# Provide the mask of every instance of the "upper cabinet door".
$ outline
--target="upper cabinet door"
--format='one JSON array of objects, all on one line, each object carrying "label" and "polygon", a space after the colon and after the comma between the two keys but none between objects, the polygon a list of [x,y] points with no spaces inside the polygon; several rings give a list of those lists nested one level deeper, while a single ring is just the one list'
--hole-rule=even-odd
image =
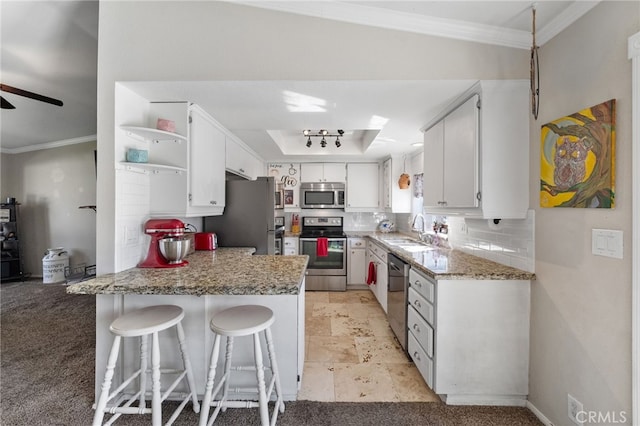
[{"label": "upper cabinet door", "polygon": [[357,212],[360,211],[377,211],[380,209],[379,194],[379,163],[347,163],[346,202],[345,211]]},{"label": "upper cabinet door", "polygon": [[215,126],[214,122],[202,111],[198,108],[192,107],[190,111],[190,147],[191,151],[190,158],[190,205],[195,206],[212,206],[223,207],[225,203],[225,181],[224,177],[225,163],[225,134]]},{"label": "upper cabinet door", "polygon": [[302,163],[301,166],[301,175],[300,173],[301,182],[324,182],[324,167],[323,163]]},{"label": "upper cabinet door", "polygon": [[478,207],[478,200],[477,195],[479,191],[478,182],[479,178],[478,167],[478,95],[475,95],[450,114],[445,117],[444,122],[443,189],[443,200],[446,207],[473,208]]},{"label": "upper cabinet door", "polygon": [[345,163],[324,163],[324,181],[329,182],[346,182],[346,167]]},{"label": "upper cabinet door", "polygon": [[444,122],[440,121],[424,133],[424,148],[423,189],[423,203],[425,207],[441,207],[444,201],[444,197],[443,193],[444,189]]}]

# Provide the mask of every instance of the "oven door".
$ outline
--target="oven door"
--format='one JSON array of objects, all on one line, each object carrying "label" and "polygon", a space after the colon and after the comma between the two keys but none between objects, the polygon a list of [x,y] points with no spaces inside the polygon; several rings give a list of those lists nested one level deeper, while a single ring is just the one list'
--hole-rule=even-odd
[{"label": "oven door", "polygon": [[300,246],[300,254],[309,256],[309,260],[307,268],[308,275],[346,275],[346,238],[328,238],[328,256],[317,256],[317,238],[300,238],[299,242]]}]

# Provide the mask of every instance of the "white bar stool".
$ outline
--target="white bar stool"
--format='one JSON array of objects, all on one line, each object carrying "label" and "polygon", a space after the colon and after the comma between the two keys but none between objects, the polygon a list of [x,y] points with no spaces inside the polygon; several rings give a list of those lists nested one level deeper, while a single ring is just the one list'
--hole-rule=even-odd
[{"label": "white bar stool", "polygon": [[[93,421],[93,426],[98,426],[102,424],[105,413],[113,414],[104,425],[110,425],[123,414],[152,414],[152,426],[162,426],[162,403],[179,383],[186,376],[189,392],[166,424],[171,426],[191,397],[193,405],[193,409],[197,414],[200,409],[195,388],[195,382],[185,342],[185,337],[181,322],[184,316],[184,310],[178,306],[170,305],[160,305],[147,307],[129,312],[119,317],[111,323],[110,330],[115,336],[108,360],[105,374]],[[109,393],[122,337],[140,337],[140,368],[136,371],[115,390]],[[175,325],[177,330],[177,337],[184,366],[184,370],[166,369],[160,369],[160,354],[158,332],[168,329]],[[118,395],[137,377],[139,377],[139,391],[121,406],[107,406],[108,402]],[[147,408],[145,400],[147,368],[147,336],[152,335],[151,365],[152,393],[151,408]],[[180,374],[162,395],[161,393],[161,374]],[[139,401],[138,407],[130,407],[135,400]]]},{"label": "white bar stool", "polygon": [[[214,341],[199,423],[200,426],[211,426],[215,420],[220,410],[224,411],[228,408],[250,408],[259,407],[262,426],[275,425],[278,411],[284,412],[284,405],[270,326],[274,323],[275,318],[272,310],[266,307],[257,305],[243,305],[224,310],[214,315],[210,322],[210,328],[216,335]],[[258,388],[248,389],[233,389],[232,392],[240,392],[257,391],[259,401],[228,400],[230,371],[255,370]],[[253,335],[254,354],[255,366],[231,367],[231,362],[234,337],[247,336]],[[224,369],[224,374],[214,390],[213,388],[220,346],[221,336],[227,336],[226,355]],[[270,367],[264,366],[260,338],[260,331],[264,331],[269,357]],[[268,404],[274,385],[277,397],[271,418],[269,420]],[[267,391],[265,383],[264,371],[267,367],[271,370],[271,378]],[[208,417],[210,405],[216,407],[210,419]],[[214,400],[223,385],[223,392],[220,400]]]}]

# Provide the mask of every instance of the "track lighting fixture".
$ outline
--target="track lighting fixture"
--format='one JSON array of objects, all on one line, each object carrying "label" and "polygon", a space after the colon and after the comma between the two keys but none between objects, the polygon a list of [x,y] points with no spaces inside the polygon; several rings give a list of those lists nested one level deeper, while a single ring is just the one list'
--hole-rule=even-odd
[{"label": "track lighting fixture", "polygon": [[321,137],[320,146],[324,149],[327,145],[326,137],[336,137],[335,144],[336,147],[341,147],[341,143],[340,138],[344,135],[344,131],[340,129],[336,131],[336,134],[331,134],[328,130],[322,129],[317,131],[307,130],[303,130],[303,134],[307,139],[306,146],[309,148],[312,144],[311,137]]}]

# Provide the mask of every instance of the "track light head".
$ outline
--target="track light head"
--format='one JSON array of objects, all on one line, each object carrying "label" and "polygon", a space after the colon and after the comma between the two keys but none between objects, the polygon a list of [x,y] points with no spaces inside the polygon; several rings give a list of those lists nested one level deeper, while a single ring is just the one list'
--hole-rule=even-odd
[{"label": "track light head", "polygon": [[335,144],[338,149],[341,145],[341,141],[340,143],[339,137],[337,137],[335,143]]},{"label": "track light head", "polygon": [[311,137],[309,137],[306,144],[306,147],[310,148],[312,145]]}]

